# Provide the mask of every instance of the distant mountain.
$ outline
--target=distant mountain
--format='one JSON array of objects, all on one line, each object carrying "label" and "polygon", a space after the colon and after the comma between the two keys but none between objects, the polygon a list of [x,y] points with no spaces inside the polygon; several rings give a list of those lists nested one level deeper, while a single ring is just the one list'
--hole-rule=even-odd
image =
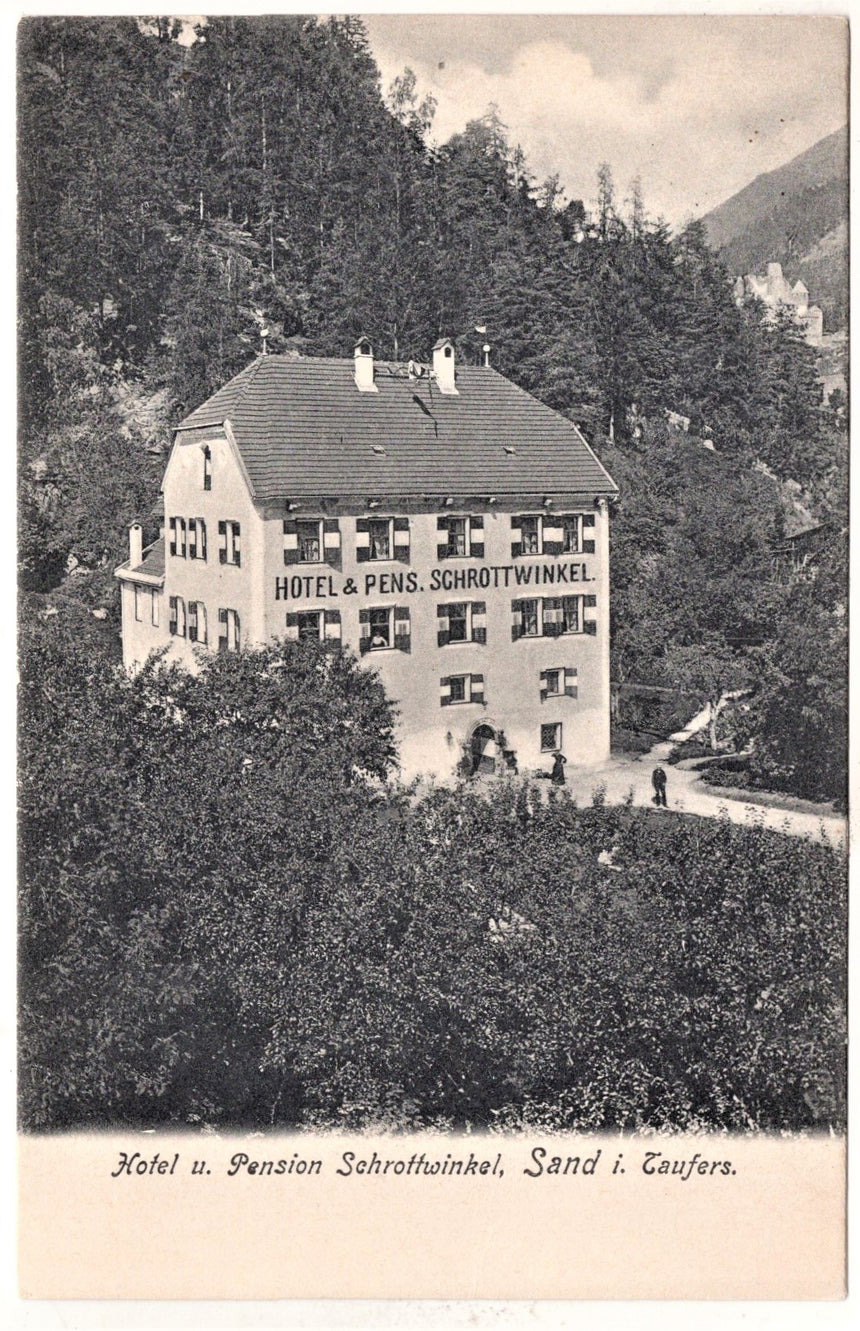
[{"label": "distant mountain", "polygon": [[757,176],[751,183],[703,218],[710,241],[734,275],[762,271],[768,261],[779,261],[791,282],[800,277],[809,289],[811,302],[822,306],[827,331],[847,326],[848,288],[848,132],[846,126],[823,139],[776,170]]}]

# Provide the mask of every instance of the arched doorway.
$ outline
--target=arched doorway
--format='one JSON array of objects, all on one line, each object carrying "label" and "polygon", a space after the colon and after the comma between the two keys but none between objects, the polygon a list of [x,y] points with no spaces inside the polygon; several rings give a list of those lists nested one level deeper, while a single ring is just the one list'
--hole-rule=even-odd
[{"label": "arched doorway", "polygon": [[470,740],[470,749],[472,765],[472,775],[493,774],[498,770],[499,754],[496,732],[492,726],[486,723],[481,723],[473,729]]}]

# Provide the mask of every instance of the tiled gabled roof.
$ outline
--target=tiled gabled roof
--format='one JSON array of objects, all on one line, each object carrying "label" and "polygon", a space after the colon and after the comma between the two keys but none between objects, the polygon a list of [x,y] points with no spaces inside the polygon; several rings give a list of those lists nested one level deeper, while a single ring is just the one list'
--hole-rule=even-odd
[{"label": "tiled gabled roof", "polygon": [[270,356],[260,357],[192,413],[178,426],[179,443],[189,441],[189,432],[229,422],[258,502],[329,493],[420,495],[449,491],[465,494],[499,494],[548,491],[612,493],[617,489],[575,425],[488,367],[462,366],[457,368],[457,395],[443,395],[427,375],[410,380],[405,366],[376,362],[376,394],[357,391],[352,360]]},{"label": "tiled gabled roof", "polygon": [[143,575],[145,580],[163,579],[165,572],[165,538],[159,538],[143,552],[142,563],[132,568],[129,560],[115,569],[115,575],[125,577],[129,580],[135,580],[136,575]]}]

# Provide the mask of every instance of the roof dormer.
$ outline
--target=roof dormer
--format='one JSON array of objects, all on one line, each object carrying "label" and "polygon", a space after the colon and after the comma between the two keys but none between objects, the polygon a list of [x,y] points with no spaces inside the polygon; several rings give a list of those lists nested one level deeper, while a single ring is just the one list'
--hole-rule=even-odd
[{"label": "roof dormer", "polygon": [[379,392],[374,380],[374,362],[372,344],[367,336],[361,335],[357,341],[354,350],[354,375],[357,388],[362,392]]},{"label": "roof dormer", "polygon": [[433,372],[440,392],[444,394],[457,394],[455,370],[455,361],[454,344],[450,338],[441,338],[433,347]]}]

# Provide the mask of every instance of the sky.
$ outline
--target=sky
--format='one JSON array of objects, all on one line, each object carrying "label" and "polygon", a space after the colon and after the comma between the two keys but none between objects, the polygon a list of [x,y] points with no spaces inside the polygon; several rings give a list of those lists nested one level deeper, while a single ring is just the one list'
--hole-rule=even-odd
[{"label": "sky", "polygon": [[677,226],[724,201],[760,173],[774,169],[847,122],[847,24],[834,16],[655,16],[402,14],[363,14],[372,52],[381,71],[383,91],[407,65],[417,74],[419,96],[430,92],[438,101],[432,136],[441,143],[496,104],[511,143],[523,147],[530,171],[538,182],[557,171],[568,197],[594,202],[597,167],[605,160],[612,168],[619,203],[629,195],[632,179],[640,176],[647,213]]}]

